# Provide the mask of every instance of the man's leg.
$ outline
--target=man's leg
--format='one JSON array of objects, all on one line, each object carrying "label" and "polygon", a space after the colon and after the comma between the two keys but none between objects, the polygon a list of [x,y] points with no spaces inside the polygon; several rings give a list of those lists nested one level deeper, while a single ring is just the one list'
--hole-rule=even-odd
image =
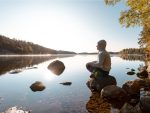
[{"label": "man's leg", "polygon": [[93,72],[94,68],[94,67],[91,66],[92,62],[90,62],[86,64],[86,67],[88,71]]}]

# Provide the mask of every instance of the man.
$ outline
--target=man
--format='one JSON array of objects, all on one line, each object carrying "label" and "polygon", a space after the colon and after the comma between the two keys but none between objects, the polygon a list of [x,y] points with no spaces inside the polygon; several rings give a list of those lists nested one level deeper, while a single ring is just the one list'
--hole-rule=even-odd
[{"label": "man", "polygon": [[86,64],[87,69],[91,72],[95,71],[99,71],[104,75],[108,75],[111,68],[111,59],[109,54],[106,50],[106,41],[105,40],[101,40],[97,43],[97,47],[96,45],[98,52],[99,50],[98,57],[98,61],[96,61],[90,62]]},{"label": "man", "polygon": [[87,69],[91,72],[92,72],[92,75],[89,77],[93,78],[91,80],[87,82],[87,86],[91,89],[91,88],[96,86],[92,86],[96,84],[96,83],[95,79],[99,79],[99,77],[104,76],[102,77],[110,75],[109,74],[109,72],[111,68],[111,59],[109,54],[106,50],[106,44],[107,44],[105,40],[100,40],[99,42],[98,40],[97,46],[96,46],[98,51],[99,51],[98,55],[98,59],[97,61],[89,62],[86,64]]}]

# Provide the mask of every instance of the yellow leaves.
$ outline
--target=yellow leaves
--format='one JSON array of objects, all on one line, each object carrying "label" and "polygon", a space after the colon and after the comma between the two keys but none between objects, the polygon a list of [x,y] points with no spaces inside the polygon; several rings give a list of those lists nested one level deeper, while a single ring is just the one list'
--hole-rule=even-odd
[{"label": "yellow leaves", "polygon": [[[144,46],[148,48],[149,51],[150,49],[150,0],[126,0],[127,5],[129,8],[128,10],[124,11],[121,12],[119,20],[122,25],[126,27],[135,26],[141,26],[143,27],[143,31],[141,33],[141,37],[139,39],[139,44],[142,46]],[[105,3],[108,5],[114,5],[118,2],[122,0],[105,0]]]},{"label": "yellow leaves", "polygon": [[141,25],[141,20],[139,18],[139,13],[134,11],[135,10],[129,10],[121,12],[121,15],[119,19],[120,22],[123,26],[128,27],[137,25]]},{"label": "yellow leaves", "polygon": [[139,25],[139,26],[143,26],[146,23],[149,27],[150,25],[150,4],[149,0],[128,0],[127,3],[128,7],[129,5],[129,10],[125,11],[121,13],[120,22],[123,25],[127,27]]}]

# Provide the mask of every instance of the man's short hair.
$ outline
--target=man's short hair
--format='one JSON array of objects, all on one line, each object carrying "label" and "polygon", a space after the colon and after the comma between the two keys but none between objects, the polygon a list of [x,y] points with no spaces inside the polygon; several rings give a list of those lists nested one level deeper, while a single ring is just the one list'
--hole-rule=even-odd
[{"label": "man's short hair", "polygon": [[106,46],[107,42],[105,40],[101,40],[97,42],[99,43],[97,44],[102,44]]}]

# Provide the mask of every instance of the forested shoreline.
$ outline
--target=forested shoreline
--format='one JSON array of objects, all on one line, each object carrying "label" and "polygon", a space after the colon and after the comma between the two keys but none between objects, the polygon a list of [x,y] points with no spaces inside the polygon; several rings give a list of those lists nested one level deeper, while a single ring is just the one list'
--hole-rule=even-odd
[{"label": "forested shoreline", "polygon": [[14,38],[15,39],[11,39],[5,36],[1,35],[0,36],[0,55],[4,54],[3,55],[7,54],[5,55],[18,54],[22,54],[20,55],[25,54],[75,54],[75,52],[65,51],[60,50],[56,50],[44,47],[40,45],[32,43],[33,42],[22,41],[24,40],[18,40]]}]

